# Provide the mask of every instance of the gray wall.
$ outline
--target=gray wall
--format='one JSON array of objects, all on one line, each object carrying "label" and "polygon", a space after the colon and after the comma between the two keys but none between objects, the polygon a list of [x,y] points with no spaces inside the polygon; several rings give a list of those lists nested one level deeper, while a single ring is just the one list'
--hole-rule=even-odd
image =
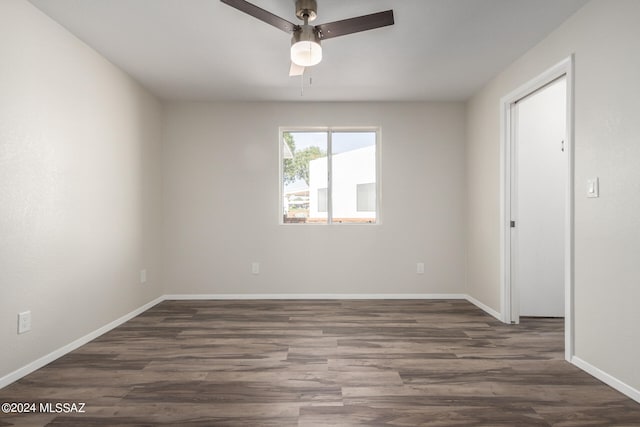
[{"label": "gray wall", "polygon": [[[160,104],[136,83],[26,1],[2,0],[0,4],[0,27],[5,37],[0,37],[0,214],[0,377],[58,349],[160,296],[157,257],[160,200],[159,169],[161,118]],[[28,310],[32,312],[32,331],[17,336],[17,313]],[[144,286],[139,283],[140,268],[148,268],[148,281]]]},{"label": "gray wall", "polygon": [[[239,294],[341,294],[460,293],[464,291],[465,232],[464,227],[464,105],[460,103],[312,103],[169,103],[166,108],[163,178],[165,248],[163,259],[166,293]],[[381,126],[382,185],[382,223],[378,225],[279,225],[278,127],[291,126]],[[261,262],[261,275],[251,275],[251,261]],[[416,275],[416,264],[419,260],[425,263],[426,275]]]}]

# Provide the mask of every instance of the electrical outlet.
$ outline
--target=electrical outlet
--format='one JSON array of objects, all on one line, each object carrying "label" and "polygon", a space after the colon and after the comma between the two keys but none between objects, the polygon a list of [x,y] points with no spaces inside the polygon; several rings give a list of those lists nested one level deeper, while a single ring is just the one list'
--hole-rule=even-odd
[{"label": "electrical outlet", "polygon": [[259,262],[253,262],[251,268],[252,274],[257,275],[260,273],[260,266]]},{"label": "electrical outlet", "polygon": [[146,269],[141,269],[139,275],[139,280],[141,284],[146,283],[147,279],[147,273]]},{"label": "electrical outlet", "polygon": [[425,266],[423,262],[418,262],[416,265],[416,273],[419,274],[424,274],[425,270]]},{"label": "electrical outlet", "polygon": [[26,311],[24,312],[18,313],[18,334],[22,334],[27,332],[31,330],[31,313],[30,311]]}]

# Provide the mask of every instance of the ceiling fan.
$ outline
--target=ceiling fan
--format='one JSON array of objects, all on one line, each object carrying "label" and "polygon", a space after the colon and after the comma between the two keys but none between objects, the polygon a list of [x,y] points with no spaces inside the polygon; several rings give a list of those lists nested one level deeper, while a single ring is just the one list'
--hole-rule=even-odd
[{"label": "ceiling fan", "polygon": [[291,44],[291,61],[290,76],[298,76],[303,74],[306,67],[317,65],[322,60],[322,52],[321,41],[332,38],[387,26],[394,24],[393,10],[390,10],[328,23],[312,26],[308,24],[317,18],[317,0],[295,0],[295,13],[298,18],[303,21],[303,25],[297,25],[255,5],[244,0],[220,0],[224,3],[292,35]]}]

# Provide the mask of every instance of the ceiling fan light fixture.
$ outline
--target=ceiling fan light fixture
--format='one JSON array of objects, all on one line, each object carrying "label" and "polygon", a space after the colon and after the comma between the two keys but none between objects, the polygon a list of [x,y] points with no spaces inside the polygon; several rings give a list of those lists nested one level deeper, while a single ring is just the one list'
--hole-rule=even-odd
[{"label": "ceiling fan light fixture", "polygon": [[308,67],[316,65],[322,60],[322,48],[320,42],[320,38],[316,30],[310,25],[303,25],[300,30],[293,33],[291,44],[291,61],[299,66]]},{"label": "ceiling fan light fixture", "polygon": [[323,54],[321,44],[321,40],[333,38],[383,27],[394,25],[393,9],[313,26],[308,24],[317,18],[317,0],[295,0],[296,17],[303,21],[304,25],[297,25],[251,3],[246,0],[219,0],[223,3],[292,35],[290,53],[291,63],[290,76],[299,76],[303,74],[305,68],[316,65],[321,62]]}]

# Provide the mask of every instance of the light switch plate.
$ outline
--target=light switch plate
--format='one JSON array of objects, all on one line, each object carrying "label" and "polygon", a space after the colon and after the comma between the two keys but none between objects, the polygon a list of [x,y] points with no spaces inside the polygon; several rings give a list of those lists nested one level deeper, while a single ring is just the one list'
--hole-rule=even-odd
[{"label": "light switch plate", "polygon": [[253,262],[251,266],[252,274],[256,275],[260,273],[260,266],[259,262]]},{"label": "light switch plate", "polygon": [[587,179],[587,197],[590,198],[598,198],[599,196],[599,179],[600,178],[596,177],[595,178]]},{"label": "light switch plate", "polygon": [[424,274],[425,270],[425,266],[423,262],[418,262],[416,265],[416,273],[419,274]]},{"label": "light switch plate", "polygon": [[18,313],[18,334],[22,334],[27,332],[31,330],[31,313],[30,311],[26,311],[24,312]]}]

